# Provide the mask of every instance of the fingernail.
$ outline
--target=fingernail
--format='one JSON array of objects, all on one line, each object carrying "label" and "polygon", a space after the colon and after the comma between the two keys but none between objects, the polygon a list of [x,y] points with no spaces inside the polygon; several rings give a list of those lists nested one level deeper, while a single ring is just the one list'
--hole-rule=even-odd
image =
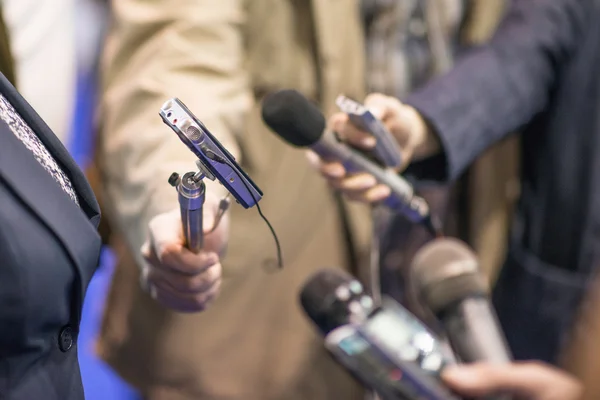
[{"label": "fingernail", "polygon": [[453,366],[449,366],[444,369],[443,373],[443,377],[447,379],[454,380],[458,380],[462,381],[466,379],[470,379],[472,377],[472,373],[464,367]]},{"label": "fingernail", "polygon": [[384,198],[389,196],[391,193],[391,191],[389,187],[385,186],[380,186],[376,191],[376,196],[380,198]]},{"label": "fingernail", "polygon": [[381,119],[382,114],[383,116],[383,111],[381,108],[377,107],[370,107],[368,108],[371,113],[374,116],[378,119]]},{"label": "fingernail", "polygon": [[146,242],[141,246],[140,251],[143,256],[148,257],[150,254],[150,244],[147,242]]},{"label": "fingernail", "polygon": [[378,184],[377,179],[373,176],[370,175],[365,179],[364,186],[366,188],[372,187]]},{"label": "fingernail", "polygon": [[376,144],[376,140],[374,137],[370,136],[369,136],[361,139],[361,144],[366,147],[374,147]]},{"label": "fingernail", "polygon": [[336,166],[331,168],[328,172],[329,175],[334,178],[340,178],[344,176],[345,175],[345,171],[344,168],[336,165]]},{"label": "fingernail", "polygon": [[309,152],[306,152],[306,156],[310,164],[315,167],[318,167],[320,161],[318,155],[311,151],[307,151]]}]

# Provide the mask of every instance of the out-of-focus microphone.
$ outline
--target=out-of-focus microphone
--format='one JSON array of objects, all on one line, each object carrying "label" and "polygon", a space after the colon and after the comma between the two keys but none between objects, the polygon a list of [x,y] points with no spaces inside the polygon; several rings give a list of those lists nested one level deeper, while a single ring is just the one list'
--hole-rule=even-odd
[{"label": "out-of-focus microphone", "polygon": [[495,312],[489,301],[488,286],[480,271],[476,256],[464,243],[455,239],[446,238],[434,240],[421,248],[414,257],[411,270],[421,297],[426,305],[438,318],[442,325],[456,355],[461,361],[469,363],[479,361],[497,363],[507,363],[512,359],[504,336],[499,326]]},{"label": "out-of-focus microphone", "polygon": [[429,206],[423,198],[416,196],[413,187],[392,169],[384,169],[368,159],[365,155],[338,141],[333,132],[325,132],[326,121],[319,109],[301,94],[294,90],[283,90],[269,95],[264,99],[262,109],[262,117],[267,126],[289,144],[299,147],[309,147],[323,158],[337,160],[343,163],[346,169],[353,172],[366,172],[374,176],[377,181],[390,187],[392,194],[385,200],[384,204],[402,214],[413,222],[422,224],[435,236],[441,236],[441,228],[439,222],[430,215]]},{"label": "out-of-focus microphone", "polygon": [[351,373],[354,377],[368,387],[376,391],[383,400],[457,400],[440,382],[440,372],[450,362],[440,343],[430,331],[414,316],[392,299],[383,297],[381,307],[375,307],[372,298],[366,294],[360,282],[348,274],[338,270],[328,269],[314,274],[305,284],[300,294],[300,301],[305,312],[325,337],[325,346],[335,359]]}]

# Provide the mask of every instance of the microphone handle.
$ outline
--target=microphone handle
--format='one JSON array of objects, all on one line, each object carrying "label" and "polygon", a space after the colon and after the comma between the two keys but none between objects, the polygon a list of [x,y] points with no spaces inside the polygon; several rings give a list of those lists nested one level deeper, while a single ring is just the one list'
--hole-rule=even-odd
[{"label": "microphone handle", "polygon": [[368,159],[358,151],[338,141],[335,137],[332,132],[326,131],[318,142],[312,145],[311,149],[325,159],[332,159],[340,161],[349,172],[366,172],[374,176],[378,182],[386,185],[390,187],[392,194],[383,202],[386,206],[402,214],[412,222],[417,223],[431,224],[429,207],[426,201],[422,198],[415,195],[413,187],[393,169],[384,169]]},{"label": "microphone handle", "polygon": [[508,363],[512,360],[506,341],[502,334],[494,311],[486,297],[472,297],[459,302],[453,309],[445,312],[441,319],[452,346],[460,360],[467,363],[477,362]]},{"label": "microphone handle", "polygon": [[186,246],[192,252],[197,253],[203,248],[203,206],[205,199],[205,185],[203,181],[194,178],[195,173],[189,171],[182,178],[178,188],[178,197],[180,206],[180,210]]},{"label": "microphone handle", "polygon": [[[482,362],[501,364],[512,362],[512,357],[498,323],[496,315],[487,298],[481,297],[473,297],[460,302],[455,309],[447,311],[441,318],[446,333],[455,352],[460,360],[465,363]],[[502,395],[487,396],[484,400],[512,400],[512,396]]]}]

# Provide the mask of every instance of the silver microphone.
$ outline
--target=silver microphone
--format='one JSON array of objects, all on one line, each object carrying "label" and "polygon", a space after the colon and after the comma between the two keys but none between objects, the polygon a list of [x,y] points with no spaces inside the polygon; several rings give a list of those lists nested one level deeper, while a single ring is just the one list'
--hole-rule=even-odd
[{"label": "silver microphone", "polygon": [[192,252],[197,253],[203,248],[203,206],[205,199],[205,185],[202,179],[201,173],[188,172],[181,177],[176,173],[172,174],[168,181],[177,190],[186,247]]}]

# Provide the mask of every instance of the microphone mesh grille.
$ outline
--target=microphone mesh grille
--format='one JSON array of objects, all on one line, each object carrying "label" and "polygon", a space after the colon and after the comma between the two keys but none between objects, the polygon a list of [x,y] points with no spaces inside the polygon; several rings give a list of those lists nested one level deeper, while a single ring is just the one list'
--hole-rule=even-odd
[{"label": "microphone mesh grille", "polygon": [[433,312],[437,312],[465,298],[473,296],[484,296],[488,294],[488,288],[484,276],[480,273],[477,259],[474,253],[463,243],[457,239],[445,238],[434,240],[421,248],[413,259],[411,272],[419,293],[426,304]]},{"label": "microphone mesh grille", "polygon": [[326,122],[324,117],[318,107],[310,102],[306,97],[294,90],[283,90],[267,95],[263,101],[262,106],[262,117],[267,126],[284,140],[290,144],[299,147],[305,147],[310,146],[318,141],[321,137],[326,126]]},{"label": "microphone mesh grille", "polygon": [[199,141],[202,135],[202,133],[199,129],[194,126],[190,126],[186,129],[185,133],[187,137],[191,140],[195,142]]}]

